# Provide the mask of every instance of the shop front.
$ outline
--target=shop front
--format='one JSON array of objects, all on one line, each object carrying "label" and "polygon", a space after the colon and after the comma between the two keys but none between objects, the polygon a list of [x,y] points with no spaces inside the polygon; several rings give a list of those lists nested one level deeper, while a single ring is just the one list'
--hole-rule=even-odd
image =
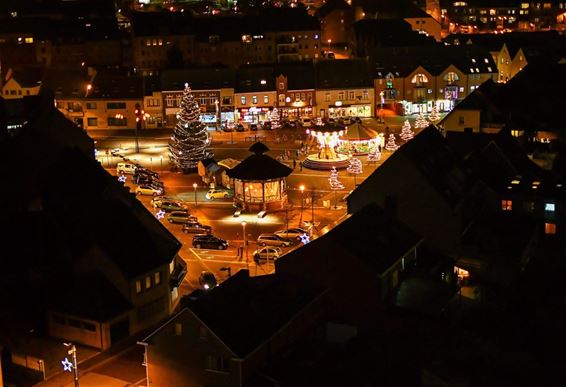
[{"label": "shop front", "polygon": [[236,111],[236,117],[235,117],[237,121],[242,121],[250,123],[258,123],[270,120],[270,112],[274,108],[271,106],[267,107],[261,107],[239,108]]},{"label": "shop front", "polygon": [[335,105],[330,105],[328,109],[328,118],[354,117],[371,117],[371,104],[356,104],[348,105],[340,103],[340,101],[336,101]]}]

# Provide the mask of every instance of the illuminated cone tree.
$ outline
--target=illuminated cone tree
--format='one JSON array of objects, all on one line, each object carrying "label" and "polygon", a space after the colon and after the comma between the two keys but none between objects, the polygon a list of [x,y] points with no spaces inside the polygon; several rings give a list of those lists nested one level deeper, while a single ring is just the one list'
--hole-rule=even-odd
[{"label": "illuminated cone tree", "polygon": [[414,133],[408,120],[405,120],[402,129],[400,136],[403,140],[407,141],[413,138],[414,137]]},{"label": "illuminated cone tree", "polygon": [[332,167],[331,172],[331,174],[329,178],[330,189],[335,192],[335,205],[334,207],[336,210],[337,206],[337,191],[340,190],[344,189],[344,185],[338,180],[338,173],[335,167]]},{"label": "illuminated cone tree", "polygon": [[385,149],[389,151],[394,151],[398,149],[400,147],[396,144],[395,140],[395,136],[392,132],[389,136],[387,143],[385,146]]},{"label": "illuminated cone tree", "polygon": [[354,186],[357,186],[356,179],[357,174],[362,174],[362,164],[360,160],[358,158],[352,157],[349,161],[350,164],[347,168],[347,172],[354,175]]},{"label": "illuminated cone tree", "polygon": [[378,146],[377,142],[374,142],[374,146],[371,148],[369,153],[368,154],[368,161],[371,162],[375,162],[380,161],[382,156],[379,145]]},{"label": "illuminated cone tree", "polygon": [[434,123],[434,122],[438,121],[440,117],[438,111],[436,104],[433,104],[433,106],[431,112],[428,117],[430,121]]},{"label": "illuminated cone tree", "polygon": [[273,108],[273,109],[270,116],[271,128],[273,130],[277,129],[281,127],[280,118],[279,112],[277,108]]},{"label": "illuminated cone tree", "polygon": [[169,151],[172,162],[177,169],[185,173],[194,171],[197,167],[198,161],[211,158],[213,155],[210,149],[210,141],[206,126],[200,120],[200,110],[198,104],[194,98],[188,84],[185,84],[184,92],[180,104],[180,109],[177,116],[177,122],[169,144]]},{"label": "illuminated cone tree", "polygon": [[415,124],[415,128],[419,129],[423,129],[429,126],[429,123],[422,112],[420,112],[417,117]]}]

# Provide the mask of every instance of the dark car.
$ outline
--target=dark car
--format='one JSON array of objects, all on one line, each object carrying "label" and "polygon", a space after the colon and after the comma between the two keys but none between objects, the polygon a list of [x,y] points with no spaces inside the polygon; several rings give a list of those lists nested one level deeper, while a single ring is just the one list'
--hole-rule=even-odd
[{"label": "dark car", "polygon": [[208,290],[212,289],[218,285],[217,281],[213,273],[212,273],[208,271],[202,271],[200,275],[199,276],[199,284],[204,288],[202,289]]},{"label": "dark car", "polygon": [[222,130],[225,132],[232,132],[234,131],[234,127],[230,125],[222,125]]},{"label": "dark car", "polygon": [[228,242],[225,240],[217,237],[211,234],[206,234],[204,235],[195,235],[193,238],[192,245],[194,248],[201,249],[201,248],[206,249],[214,249],[223,250],[228,247]]},{"label": "dark car", "polygon": [[205,225],[203,225],[197,222],[188,222],[182,225],[182,232],[188,234],[209,234],[213,231],[212,230],[211,226]]},{"label": "dark car", "polygon": [[264,130],[272,130],[271,123],[272,122],[266,121],[264,123],[263,121],[262,128]]},{"label": "dark car", "polygon": [[169,223],[182,224],[190,222],[198,222],[198,219],[194,216],[190,215],[190,214],[187,209],[182,210],[170,212],[166,219]]},{"label": "dark car", "polygon": [[151,170],[140,166],[136,168],[135,174],[140,174],[152,176],[156,178],[159,178],[159,174],[156,172]]},{"label": "dark car", "polygon": [[182,211],[182,212],[187,211],[187,209],[186,205],[180,202],[172,200],[168,200],[160,198],[156,198],[151,202],[154,208],[159,208],[165,212]]},{"label": "dark car", "polygon": [[245,128],[243,124],[237,124],[236,129],[237,132],[244,132],[245,130]]},{"label": "dark car", "polygon": [[251,124],[250,126],[250,130],[253,131],[257,131],[258,129],[258,125],[254,123],[255,124]]},{"label": "dark car", "polygon": [[159,179],[148,175],[134,175],[133,178],[133,182],[138,185],[153,185],[163,187],[164,185]]}]

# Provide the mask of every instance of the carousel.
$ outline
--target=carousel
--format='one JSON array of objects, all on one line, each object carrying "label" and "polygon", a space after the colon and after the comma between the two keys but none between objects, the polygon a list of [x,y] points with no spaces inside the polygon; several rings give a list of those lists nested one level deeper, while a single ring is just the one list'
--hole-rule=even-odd
[{"label": "carousel", "polygon": [[350,154],[356,156],[366,155],[373,151],[374,147],[379,147],[379,149],[383,149],[385,143],[383,135],[359,122],[346,126],[344,134],[340,138],[336,149],[338,153],[345,154]]},{"label": "carousel", "polygon": [[226,171],[227,175],[233,180],[234,194],[234,205],[238,208],[245,212],[250,211],[269,211],[278,210],[284,208],[287,202],[287,186],[286,179],[292,171],[292,169],[263,153],[269,152],[269,148],[261,142],[257,142],[248,149],[253,154],[231,169]]},{"label": "carousel", "polygon": [[349,156],[337,152],[337,148],[345,131],[345,126],[335,123],[326,123],[323,125],[316,125],[311,129],[307,129],[306,132],[310,137],[310,141],[315,143],[318,152],[308,155],[303,162],[304,167],[317,170],[345,169],[349,164]]}]

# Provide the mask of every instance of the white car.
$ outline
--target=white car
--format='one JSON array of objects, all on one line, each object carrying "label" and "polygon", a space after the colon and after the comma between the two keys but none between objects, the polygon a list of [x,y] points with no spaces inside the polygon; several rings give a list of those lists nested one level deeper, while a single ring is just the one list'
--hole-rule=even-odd
[{"label": "white car", "polygon": [[277,247],[263,247],[253,252],[253,258],[257,265],[262,261],[274,261],[280,257],[282,253],[281,248]]},{"label": "white car", "polygon": [[228,191],[224,190],[215,189],[211,189],[205,194],[206,199],[211,200],[230,197],[230,193]]},{"label": "white car", "polygon": [[299,239],[303,234],[307,234],[308,236],[308,231],[298,227],[296,228],[290,228],[286,230],[280,230],[275,232],[274,234],[286,239]]},{"label": "white car", "polygon": [[118,163],[117,166],[117,173],[120,174],[132,174],[136,173],[137,165],[130,163]]},{"label": "white car", "polygon": [[302,118],[300,122],[301,122],[301,126],[305,128],[311,127],[311,119],[309,118]]}]

